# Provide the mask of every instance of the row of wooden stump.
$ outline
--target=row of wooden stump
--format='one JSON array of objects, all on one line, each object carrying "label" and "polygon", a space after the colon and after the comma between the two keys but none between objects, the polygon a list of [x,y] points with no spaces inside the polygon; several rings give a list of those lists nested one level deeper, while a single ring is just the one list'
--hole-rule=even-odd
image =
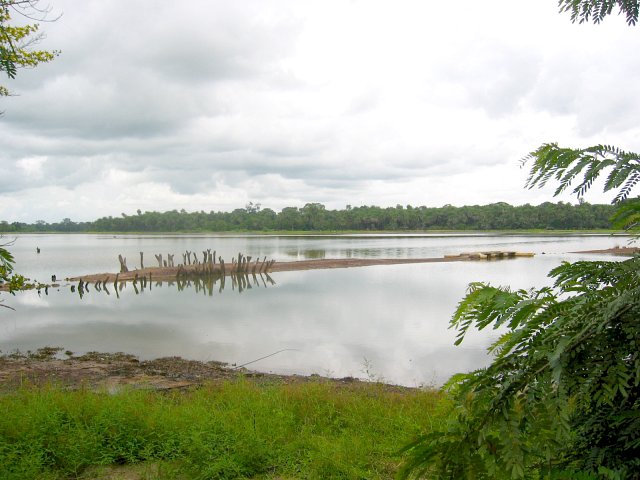
[{"label": "row of wooden stump", "polygon": [[[275,262],[275,260],[267,260],[266,255],[261,262],[259,257],[252,263],[252,256],[245,256],[239,252],[237,258],[233,257],[230,267],[225,263],[221,256],[217,257],[217,264],[216,262],[216,250],[207,249],[202,251],[202,259],[200,260],[195,252],[186,250],[182,255],[183,259],[183,263],[178,265],[177,276],[183,275],[188,271],[196,271],[201,274],[218,272],[223,275],[234,273],[265,273],[269,271]],[[169,254],[163,259],[163,254],[155,254],[156,261],[158,262],[158,268],[176,268],[173,254]],[[127,266],[126,258],[119,254],[118,258],[120,265],[120,273],[130,272]],[[140,269],[144,271],[144,253],[140,251]],[[189,268],[185,266],[196,266]]]},{"label": "row of wooden stump", "polygon": [[[203,275],[192,271],[186,273],[182,276],[177,276],[175,280],[164,281],[170,286],[176,284],[179,292],[191,287],[195,288],[196,294],[202,291],[212,296],[215,287],[220,294],[225,288],[227,276],[217,272]],[[267,272],[253,273],[242,272],[229,274],[231,281],[232,290],[236,290],[240,293],[255,286],[260,286],[260,280],[266,289],[268,283],[275,286],[275,282]],[[147,289],[152,290],[153,280],[150,272],[148,276],[136,274],[134,278],[130,281],[137,295]],[[71,285],[71,291],[79,293],[80,297],[89,292],[90,283],[80,279],[77,285]],[[110,295],[108,278],[101,281],[92,282],[95,290]],[[113,289],[118,297],[128,281],[119,281],[119,274],[117,274],[113,283]],[[155,287],[162,286],[163,280],[156,280]],[[220,282],[216,288],[218,281]]]}]

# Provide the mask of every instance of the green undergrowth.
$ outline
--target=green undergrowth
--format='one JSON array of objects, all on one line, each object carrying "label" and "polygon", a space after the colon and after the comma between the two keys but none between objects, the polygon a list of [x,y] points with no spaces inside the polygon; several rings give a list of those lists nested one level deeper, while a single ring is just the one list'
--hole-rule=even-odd
[{"label": "green undergrowth", "polygon": [[[57,387],[28,387],[0,396],[0,479],[132,478],[187,479],[266,478],[279,479],[291,478],[328,479],[393,478],[402,460],[397,451],[415,436],[439,425],[446,411],[440,394],[434,391],[410,390],[402,391],[377,384],[342,386],[326,383],[256,385],[244,380],[210,385],[192,391],[168,393],[134,390],[111,394],[87,390],[67,391]],[[116,477],[95,473],[122,468],[139,472]]]}]

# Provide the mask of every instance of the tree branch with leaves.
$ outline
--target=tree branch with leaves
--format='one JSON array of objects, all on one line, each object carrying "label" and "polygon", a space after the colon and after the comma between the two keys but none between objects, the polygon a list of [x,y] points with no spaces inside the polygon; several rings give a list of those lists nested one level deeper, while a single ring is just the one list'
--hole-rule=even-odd
[{"label": "tree branch with leaves", "polygon": [[[526,478],[575,479],[640,479],[640,287],[640,254],[624,261],[565,262],[548,274],[554,281],[551,287],[517,291],[480,282],[473,283],[453,315],[450,326],[457,330],[456,344],[460,344],[471,329],[497,329],[503,333],[489,348],[494,357],[489,367],[452,377],[443,389],[452,401],[450,419],[442,428],[416,440],[404,449],[408,457],[399,478],[461,479],[520,479]],[[640,220],[640,198],[631,194],[640,180],[640,155],[611,146],[599,145],[583,149],[563,148],[548,142],[526,156],[523,162],[532,166],[525,186],[532,189],[556,182],[555,196],[570,190],[580,200],[599,178],[604,178],[604,192],[615,192],[615,225],[637,233]],[[640,1],[559,0],[560,11],[571,12],[572,21],[600,23],[617,6],[632,26],[637,22]]]},{"label": "tree branch with leaves", "polygon": [[559,0],[558,4],[561,12],[570,12],[572,22],[576,22],[583,23],[592,21],[599,24],[607,16],[613,13],[616,7],[625,17],[627,24],[634,25],[638,22],[639,8],[639,4],[637,0]]},{"label": "tree branch with leaves", "polygon": [[[32,50],[33,46],[42,39],[42,35],[39,31],[39,27],[37,23],[20,26],[10,25],[12,11],[30,17],[32,12],[43,13],[49,11],[38,9],[37,1],[5,0],[0,0],[0,72],[4,72],[10,80],[16,77],[19,68],[32,68],[40,64],[52,61],[59,53],[58,51]],[[0,96],[10,96],[10,89],[0,84]]]}]

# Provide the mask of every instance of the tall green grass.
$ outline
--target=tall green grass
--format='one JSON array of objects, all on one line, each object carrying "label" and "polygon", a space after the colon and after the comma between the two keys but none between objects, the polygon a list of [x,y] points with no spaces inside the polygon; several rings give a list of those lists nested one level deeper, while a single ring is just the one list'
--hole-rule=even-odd
[{"label": "tall green grass", "polygon": [[398,450],[416,435],[440,423],[444,411],[439,393],[427,391],[397,392],[376,384],[342,387],[327,383],[259,385],[242,380],[221,384],[211,384],[191,392],[169,393],[130,390],[113,395],[86,390],[66,391],[54,387],[22,389],[0,396],[0,479],[43,479],[82,478],[91,466],[149,464],[166,466],[155,470],[154,478],[207,479],[256,478],[368,478],[393,478],[401,459],[397,455]]}]

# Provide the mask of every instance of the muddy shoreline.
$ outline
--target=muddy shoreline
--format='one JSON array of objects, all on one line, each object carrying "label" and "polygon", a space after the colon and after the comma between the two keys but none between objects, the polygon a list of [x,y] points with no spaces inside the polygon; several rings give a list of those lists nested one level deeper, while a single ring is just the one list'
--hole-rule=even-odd
[{"label": "muddy shoreline", "polygon": [[[204,362],[184,359],[180,357],[167,357],[150,360],[139,360],[136,356],[124,353],[110,353],[90,352],[83,355],[75,355],[71,352],[64,352],[62,348],[46,347],[33,352],[0,355],[0,393],[6,393],[25,386],[42,387],[52,385],[66,389],[87,388],[91,390],[112,393],[127,389],[140,389],[164,391],[175,390],[187,390],[198,387],[206,383],[232,381],[241,379],[260,384],[287,384],[311,382],[325,382],[350,388],[357,388],[371,382],[351,377],[339,378],[331,378],[318,375],[281,375],[253,371],[214,361]],[[385,389],[401,392],[415,390],[414,388],[385,384]]]},{"label": "muddy shoreline", "polygon": [[607,254],[617,256],[632,256],[636,254],[640,253],[640,248],[636,247],[613,247],[615,248],[593,250],[574,252],[570,253],[593,254]]}]

